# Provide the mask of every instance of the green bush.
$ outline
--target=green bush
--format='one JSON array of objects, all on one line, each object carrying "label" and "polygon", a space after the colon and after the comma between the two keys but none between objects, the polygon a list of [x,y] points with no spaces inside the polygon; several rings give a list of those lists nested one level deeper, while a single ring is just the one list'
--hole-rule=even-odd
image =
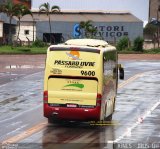
[{"label": "green bush", "polygon": [[46,43],[39,39],[37,39],[33,42],[32,46],[35,47],[45,47],[46,45]]},{"label": "green bush", "polygon": [[143,45],[144,39],[142,37],[139,37],[135,38],[135,39],[133,43],[133,47],[132,50],[135,51],[143,51]]},{"label": "green bush", "polygon": [[121,38],[117,43],[116,47],[118,51],[128,50],[129,46],[129,41],[128,37],[125,37],[125,36]]}]

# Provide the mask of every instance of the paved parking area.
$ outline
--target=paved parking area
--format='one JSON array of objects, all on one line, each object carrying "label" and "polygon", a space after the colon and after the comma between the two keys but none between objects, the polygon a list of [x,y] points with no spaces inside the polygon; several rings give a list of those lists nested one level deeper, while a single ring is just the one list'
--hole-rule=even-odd
[{"label": "paved parking area", "polygon": [[[0,85],[12,81],[30,74],[36,73],[44,70],[45,64],[46,55],[0,55]],[[156,60],[154,61],[160,60],[160,54],[119,54],[119,61],[136,60],[138,61],[143,60]]]},{"label": "paved parking area", "polygon": [[[2,69],[6,67],[7,66],[13,65],[11,66],[14,67],[19,66],[19,67],[23,65],[35,66],[39,67],[37,66],[44,66],[45,62],[46,55],[0,55],[0,71],[1,73]],[[119,60],[160,60],[160,54],[119,54]]]},{"label": "paved parking area", "polygon": [[45,63],[45,59],[46,55],[0,55],[0,85],[4,84],[17,79],[25,76],[31,74],[39,72],[44,70]]}]

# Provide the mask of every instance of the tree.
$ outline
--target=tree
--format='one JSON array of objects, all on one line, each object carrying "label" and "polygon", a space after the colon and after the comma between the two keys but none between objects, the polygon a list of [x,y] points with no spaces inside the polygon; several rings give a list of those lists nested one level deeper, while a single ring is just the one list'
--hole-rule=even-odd
[{"label": "tree", "polygon": [[144,29],[144,33],[150,35],[154,35],[156,33],[157,27],[156,26],[151,24],[152,23],[148,23],[148,25],[147,23]]},{"label": "tree", "polygon": [[60,7],[55,5],[51,7],[49,3],[47,2],[48,3],[44,3],[39,6],[39,12],[43,12],[46,13],[47,17],[48,15],[49,23],[50,37],[50,43],[52,43],[51,38],[52,29],[51,26],[51,21],[50,14],[52,13],[56,13],[60,12]]},{"label": "tree", "polygon": [[88,38],[94,38],[97,32],[97,28],[92,25],[92,21],[90,20],[86,21],[81,21],[80,24],[80,28],[82,31],[82,36],[84,31],[84,33],[85,37]]},{"label": "tree", "polygon": [[158,20],[154,19],[152,19],[151,22],[150,22],[145,26],[144,31],[144,37],[148,39],[152,39],[152,42],[154,43],[154,47],[155,49],[155,44],[158,43],[158,48],[159,46],[159,30],[160,22]]},{"label": "tree", "polygon": [[9,44],[12,44],[12,30],[11,25],[13,16],[15,16],[16,9],[16,5],[13,4],[11,0],[8,0],[6,4],[1,4],[0,7],[0,12],[2,12],[6,14],[7,14],[7,15],[9,18]]},{"label": "tree", "polygon": [[92,28],[92,21],[90,20],[86,21],[81,21],[80,24],[80,29],[83,30],[82,32],[82,36],[83,36],[83,31],[85,36],[86,38],[88,35],[88,30],[91,26]]},{"label": "tree", "polygon": [[153,39],[157,31],[157,26],[150,23],[149,23],[145,26],[144,31],[144,35],[152,39]]},{"label": "tree", "polygon": [[95,38],[95,37],[97,33],[97,27],[92,26],[88,28],[89,36],[89,38]]},{"label": "tree", "polygon": [[16,10],[15,15],[18,19],[18,28],[17,41],[19,38],[20,28],[21,18],[26,15],[31,15],[33,19],[33,17],[32,13],[25,5],[17,4],[16,6],[15,4],[15,8]]}]

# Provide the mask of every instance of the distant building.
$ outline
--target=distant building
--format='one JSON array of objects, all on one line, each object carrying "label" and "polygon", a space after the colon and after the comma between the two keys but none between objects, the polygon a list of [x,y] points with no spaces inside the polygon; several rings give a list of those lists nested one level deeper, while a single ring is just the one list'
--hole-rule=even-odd
[{"label": "distant building", "polygon": [[4,4],[6,1],[7,0],[0,0],[0,4]]},{"label": "distant building", "polygon": [[[100,38],[113,43],[117,42],[121,37],[126,36],[132,41],[137,37],[139,36],[143,37],[143,21],[139,19],[130,13],[128,12],[92,12],[86,11],[80,12],[72,11],[70,12],[64,11],[58,14],[51,14],[52,37],[52,41],[53,43],[57,43],[61,42],[62,39],[65,40],[73,38],[82,38],[83,36],[83,32],[79,31],[78,27],[81,21],[85,21],[92,20],[93,22],[92,24],[97,28]],[[48,18],[45,13],[38,14],[40,13],[37,12],[33,12],[33,17],[35,21],[33,25],[32,17],[28,15],[24,16],[21,20],[20,40],[28,42],[27,41],[27,39],[31,40],[31,41],[36,38],[43,40],[45,42],[49,42],[50,33],[49,28]]]},{"label": "distant building", "polygon": [[31,9],[31,0],[12,0],[14,4],[22,4],[26,6],[30,9]]},{"label": "distant building", "polygon": [[[98,30],[97,37],[97,38],[102,39],[111,43],[116,43],[121,37],[126,36],[130,39],[131,43],[137,36],[143,37],[143,21],[139,19],[132,14],[128,12],[115,12],[93,11],[82,11],[84,12],[76,11],[62,11],[61,13],[53,14],[51,14],[51,20],[52,32],[51,37],[52,43],[61,43],[59,42],[65,41],[72,38],[83,38],[84,34],[82,30],[79,30],[79,25],[81,21],[85,21],[92,20],[92,25]],[[50,34],[48,18],[45,13],[41,13],[40,15],[38,11],[33,11],[33,18],[29,15],[25,15],[21,20],[21,28],[19,36],[20,41],[22,41],[22,43],[26,43],[34,41],[35,39],[39,39],[44,41],[45,42],[50,42]],[[1,42],[6,42],[7,40],[8,34],[9,20],[4,13],[0,13],[0,31],[2,31],[0,35]],[[16,20],[14,20],[18,18],[14,18],[12,22],[12,26],[15,28],[17,24]],[[17,36],[17,32],[15,30],[11,33],[13,34],[13,38]]]},{"label": "distant building", "polygon": [[[31,0],[10,0],[15,4],[22,4],[26,6],[30,9],[31,9]],[[5,3],[9,0],[0,0],[0,4]]]},{"label": "distant building", "polygon": [[[0,44],[4,43],[2,44],[8,43],[9,29],[9,23],[10,25],[9,21],[9,17],[7,17],[7,15],[3,13],[0,13]],[[13,38],[16,33],[16,28],[17,22],[13,17],[11,24],[12,22],[11,27],[12,32],[12,36]]]},{"label": "distant building", "polygon": [[160,20],[160,12],[158,10],[160,7],[160,0],[149,0],[149,17],[148,20],[149,18],[148,22],[149,21],[153,18],[157,18],[155,19],[159,18]]},{"label": "distant building", "polygon": [[[2,13],[0,13],[0,44],[4,43],[4,44],[8,42],[9,28],[9,19],[6,14]],[[31,0],[13,0],[11,1],[15,4],[22,4],[26,6],[30,9],[31,9]],[[17,21],[16,22],[15,18],[13,18],[11,23],[12,25],[12,37],[14,37],[16,33],[16,29]],[[4,4],[9,0],[0,0],[0,4]]]}]

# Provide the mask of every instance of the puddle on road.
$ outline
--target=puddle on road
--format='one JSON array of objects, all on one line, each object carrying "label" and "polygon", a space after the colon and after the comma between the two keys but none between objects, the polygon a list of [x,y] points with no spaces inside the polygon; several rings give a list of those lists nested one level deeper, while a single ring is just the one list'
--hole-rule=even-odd
[{"label": "puddle on road", "polygon": [[0,105],[5,105],[17,100],[19,100],[17,99],[21,96],[18,96],[10,98],[4,100],[0,102]]},{"label": "puddle on road", "polygon": [[9,110],[13,111],[20,111],[22,109],[20,108],[13,108]]},{"label": "puddle on road", "polygon": [[5,66],[5,69],[27,69],[40,68],[44,68],[44,65],[40,65],[36,66],[32,65],[9,65]]},{"label": "puddle on road", "polygon": [[4,91],[1,91],[0,94],[3,94],[5,96],[11,95],[8,93],[4,93]]}]

